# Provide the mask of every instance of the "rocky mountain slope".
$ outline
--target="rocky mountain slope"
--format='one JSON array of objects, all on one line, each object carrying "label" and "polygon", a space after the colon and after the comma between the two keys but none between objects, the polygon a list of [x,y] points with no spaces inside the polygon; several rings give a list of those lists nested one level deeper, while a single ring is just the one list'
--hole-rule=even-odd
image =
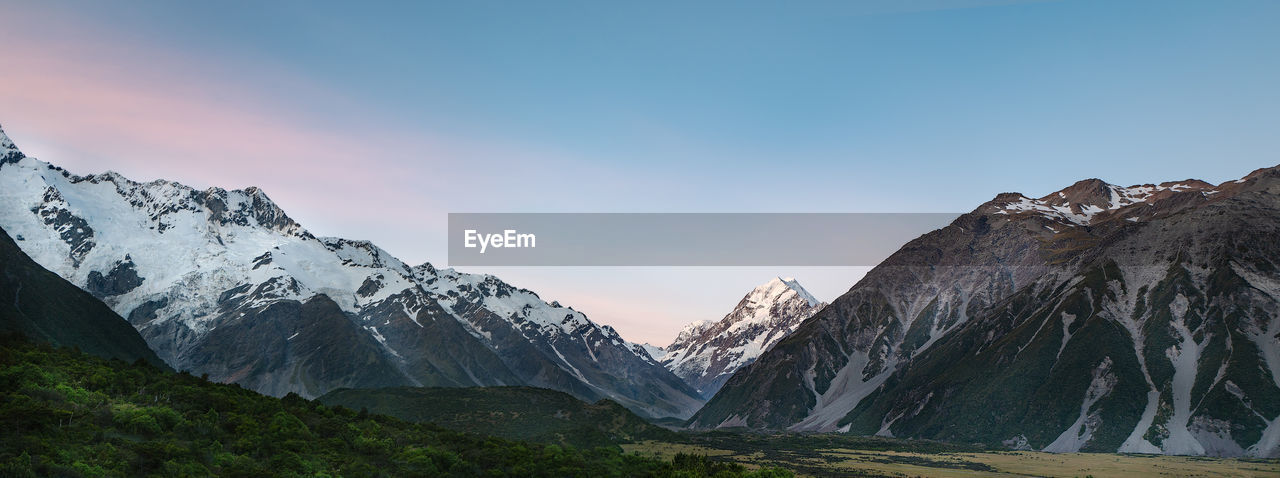
[{"label": "rocky mountain slope", "polygon": [[492,276],[436,269],[429,264],[410,267],[369,242],[312,236],[258,189],[201,191],[170,181],[135,182],[114,173],[80,176],[26,156],[0,131],[0,226],[14,234],[20,247],[38,263],[98,297],[134,325],[158,355],[174,367],[278,396],[293,392],[311,398],[340,387],[527,385],[564,391],[589,402],[607,397],[646,415],[687,417],[702,403],[698,393],[608,326],[600,326],[573,309],[545,302],[532,292],[511,286]]},{"label": "rocky mountain slope", "polygon": [[166,366],[147,345],[140,335],[117,314],[94,297],[31,260],[5,231],[0,228],[0,331],[18,333],[32,340],[45,342],[64,347],[75,347],[82,351],[96,356],[133,362],[140,359],[162,368]]},{"label": "rocky mountain slope", "polygon": [[745,295],[731,312],[719,321],[700,321],[686,326],[670,346],[650,351],[653,356],[706,397],[713,396],[735,371],[752,362],[824,306],[793,279],[774,278]]},{"label": "rocky mountain slope", "polygon": [[1090,179],[1040,198],[1004,193],[947,226],[908,243],[846,293],[737,375],[690,421],[696,427],[785,428],[974,442],[1051,451],[1109,451],[1275,457],[1280,451],[1280,269],[1280,168],[1267,168],[1216,186],[1196,180],[1121,187]]}]

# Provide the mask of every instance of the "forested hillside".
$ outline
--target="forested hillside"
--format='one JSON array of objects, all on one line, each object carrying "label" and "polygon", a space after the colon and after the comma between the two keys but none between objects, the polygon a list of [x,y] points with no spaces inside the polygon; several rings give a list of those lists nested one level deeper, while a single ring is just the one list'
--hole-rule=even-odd
[{"label": "forested hillside", "polygon": [[291,395],[279,400],[232,385],[217,384],[194,376],[163,371],[145,363],[101,359],[70,349],[33,344],[15,336],[0,336],[0,469],[1,476],[359,476],[790,476],[782,471],[747,472],[742,466],[683,455],[667,462],[644,458],[608,448],[583,449],[521,442],[450,431],[432,425],[408,423],[394,418],[325,405]]}]

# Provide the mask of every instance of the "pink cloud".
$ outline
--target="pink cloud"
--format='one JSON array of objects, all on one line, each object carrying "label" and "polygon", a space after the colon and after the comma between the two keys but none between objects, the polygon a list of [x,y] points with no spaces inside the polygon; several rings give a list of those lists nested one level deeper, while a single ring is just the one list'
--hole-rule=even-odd
[{"label": "pink cloud", "polygon": [[[265,62],[242,59],[220,65],[114,32],[95,31],[69,18],[56,18],[63,30],[54,35],[36,28],[49,26],[53,20],[27,10],[10,18],[12,28],[0,32],[0,40],[5,46],[5,67],[0,70],[0,122],[15,142],[29,154],[83,175],[113,169],[136,180],[171,179],[199,188],[260,186],[297,219],[319,233],[340,234],[346,217],[365,224],[393,224],[390,218],[437,216],[442,224],[445,213],[420,198],[405,200],[423,190],[414,184],[423,169],[440,169],[441,147],[415,131],[369,128],[357,119],[378,116],[361,104],[306,77]],[[401,234],[422,234],[433,225],[400,221]],[[289,95],[274,95],[263,86],[288,85]],[[367,121],[380,126],[395,122]]]}]

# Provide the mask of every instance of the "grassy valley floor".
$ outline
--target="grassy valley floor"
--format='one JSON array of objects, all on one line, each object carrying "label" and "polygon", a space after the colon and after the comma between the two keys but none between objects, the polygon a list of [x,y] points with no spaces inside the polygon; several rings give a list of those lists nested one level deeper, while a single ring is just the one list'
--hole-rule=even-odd
[{"label": "grassy valley floor", "polygon": [[[691,442],[681,443],[650,441],[621,445],[625,451],[666,460],[678,454],[694,454],[735,461],[749,468],[782,467],[797,472],[800,476],[941,477],[1011,476],[1073,477],[1280,477],[1280,460],[1241,459],[1090,453],[1061,454],[1015,451],[967,451],[947,445],[849,437],[805,436],[742,437],[739,441],[731,433],[692,438]],[[846,442],[847,447],[806,447],[817,442]]]}]

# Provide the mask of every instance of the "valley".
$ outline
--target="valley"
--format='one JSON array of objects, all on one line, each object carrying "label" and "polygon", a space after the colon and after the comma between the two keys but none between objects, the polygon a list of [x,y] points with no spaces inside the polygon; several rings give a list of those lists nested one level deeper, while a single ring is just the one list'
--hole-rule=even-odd
[{"label": "valley", "polygon": [[[610,326],[490,275],[438,269],[429,262],[410,267],[368,241],[313,236],[257,188],[198,190],[164,180],[140,183],[114,173],[80,176],[26,156],[0,131],[0,228],[6,258],[3,290],[16,298],[3,308],[6,331],[104,356],[150,362],[319,410],[322,406],[370,414],[474,436],[488,436],[585,453],[576,467],[592,467],[594,448],[653,471],[687,467],[803,476],[1265,476],[1280,471],[1280,296],[1277,297],[1274,230],[1280,224],[1280,168],[1265,168],[1219,186],[1192,180],[1123,187],[1088,179],[1038,199],[1011,192],[997,196],[950,225],[912,240],[830,304],[818,300],[794,279],[775,277],[750,291],[720,319],[691,323],[664,347],[628,342]],[[100,426],[111,426],[100,395],[76,390],[86,378],[74,374],[39,383],[42,390],[70,385],[75,397],[98,397],[80,404],[63,389],[48,397],[18,384],[19,394],[58,409],[98,410]],[[225,470],[240,465],[216,460],[191,465],[207,470]],[[340,462],[308,461],[306,470],[341,466]],[[49,440],[80,440],[68,435],[48,435]],[[43,471],[71,464],[47,462]]]},{"label": "valley", "polygon": [[982,476],[1005,477],[1166,477],[1269,477],[1280,473],[1280,460],[1095,453],[1057,453],[1014,451],[975,451],[957,447],[950,451],[912,451],[912,446],[889,440],[868,446],[868,440],[844,437],[745,437],[730,435],[720,435],[677,443],[649,441],[621,446],[625,451],[645,456],[668,459],[677,454],[699,454],[743,464],[751,469],[766,466],[795,470],[798,476],[826,477],[845,476],[876,477],[971,477]]}]

